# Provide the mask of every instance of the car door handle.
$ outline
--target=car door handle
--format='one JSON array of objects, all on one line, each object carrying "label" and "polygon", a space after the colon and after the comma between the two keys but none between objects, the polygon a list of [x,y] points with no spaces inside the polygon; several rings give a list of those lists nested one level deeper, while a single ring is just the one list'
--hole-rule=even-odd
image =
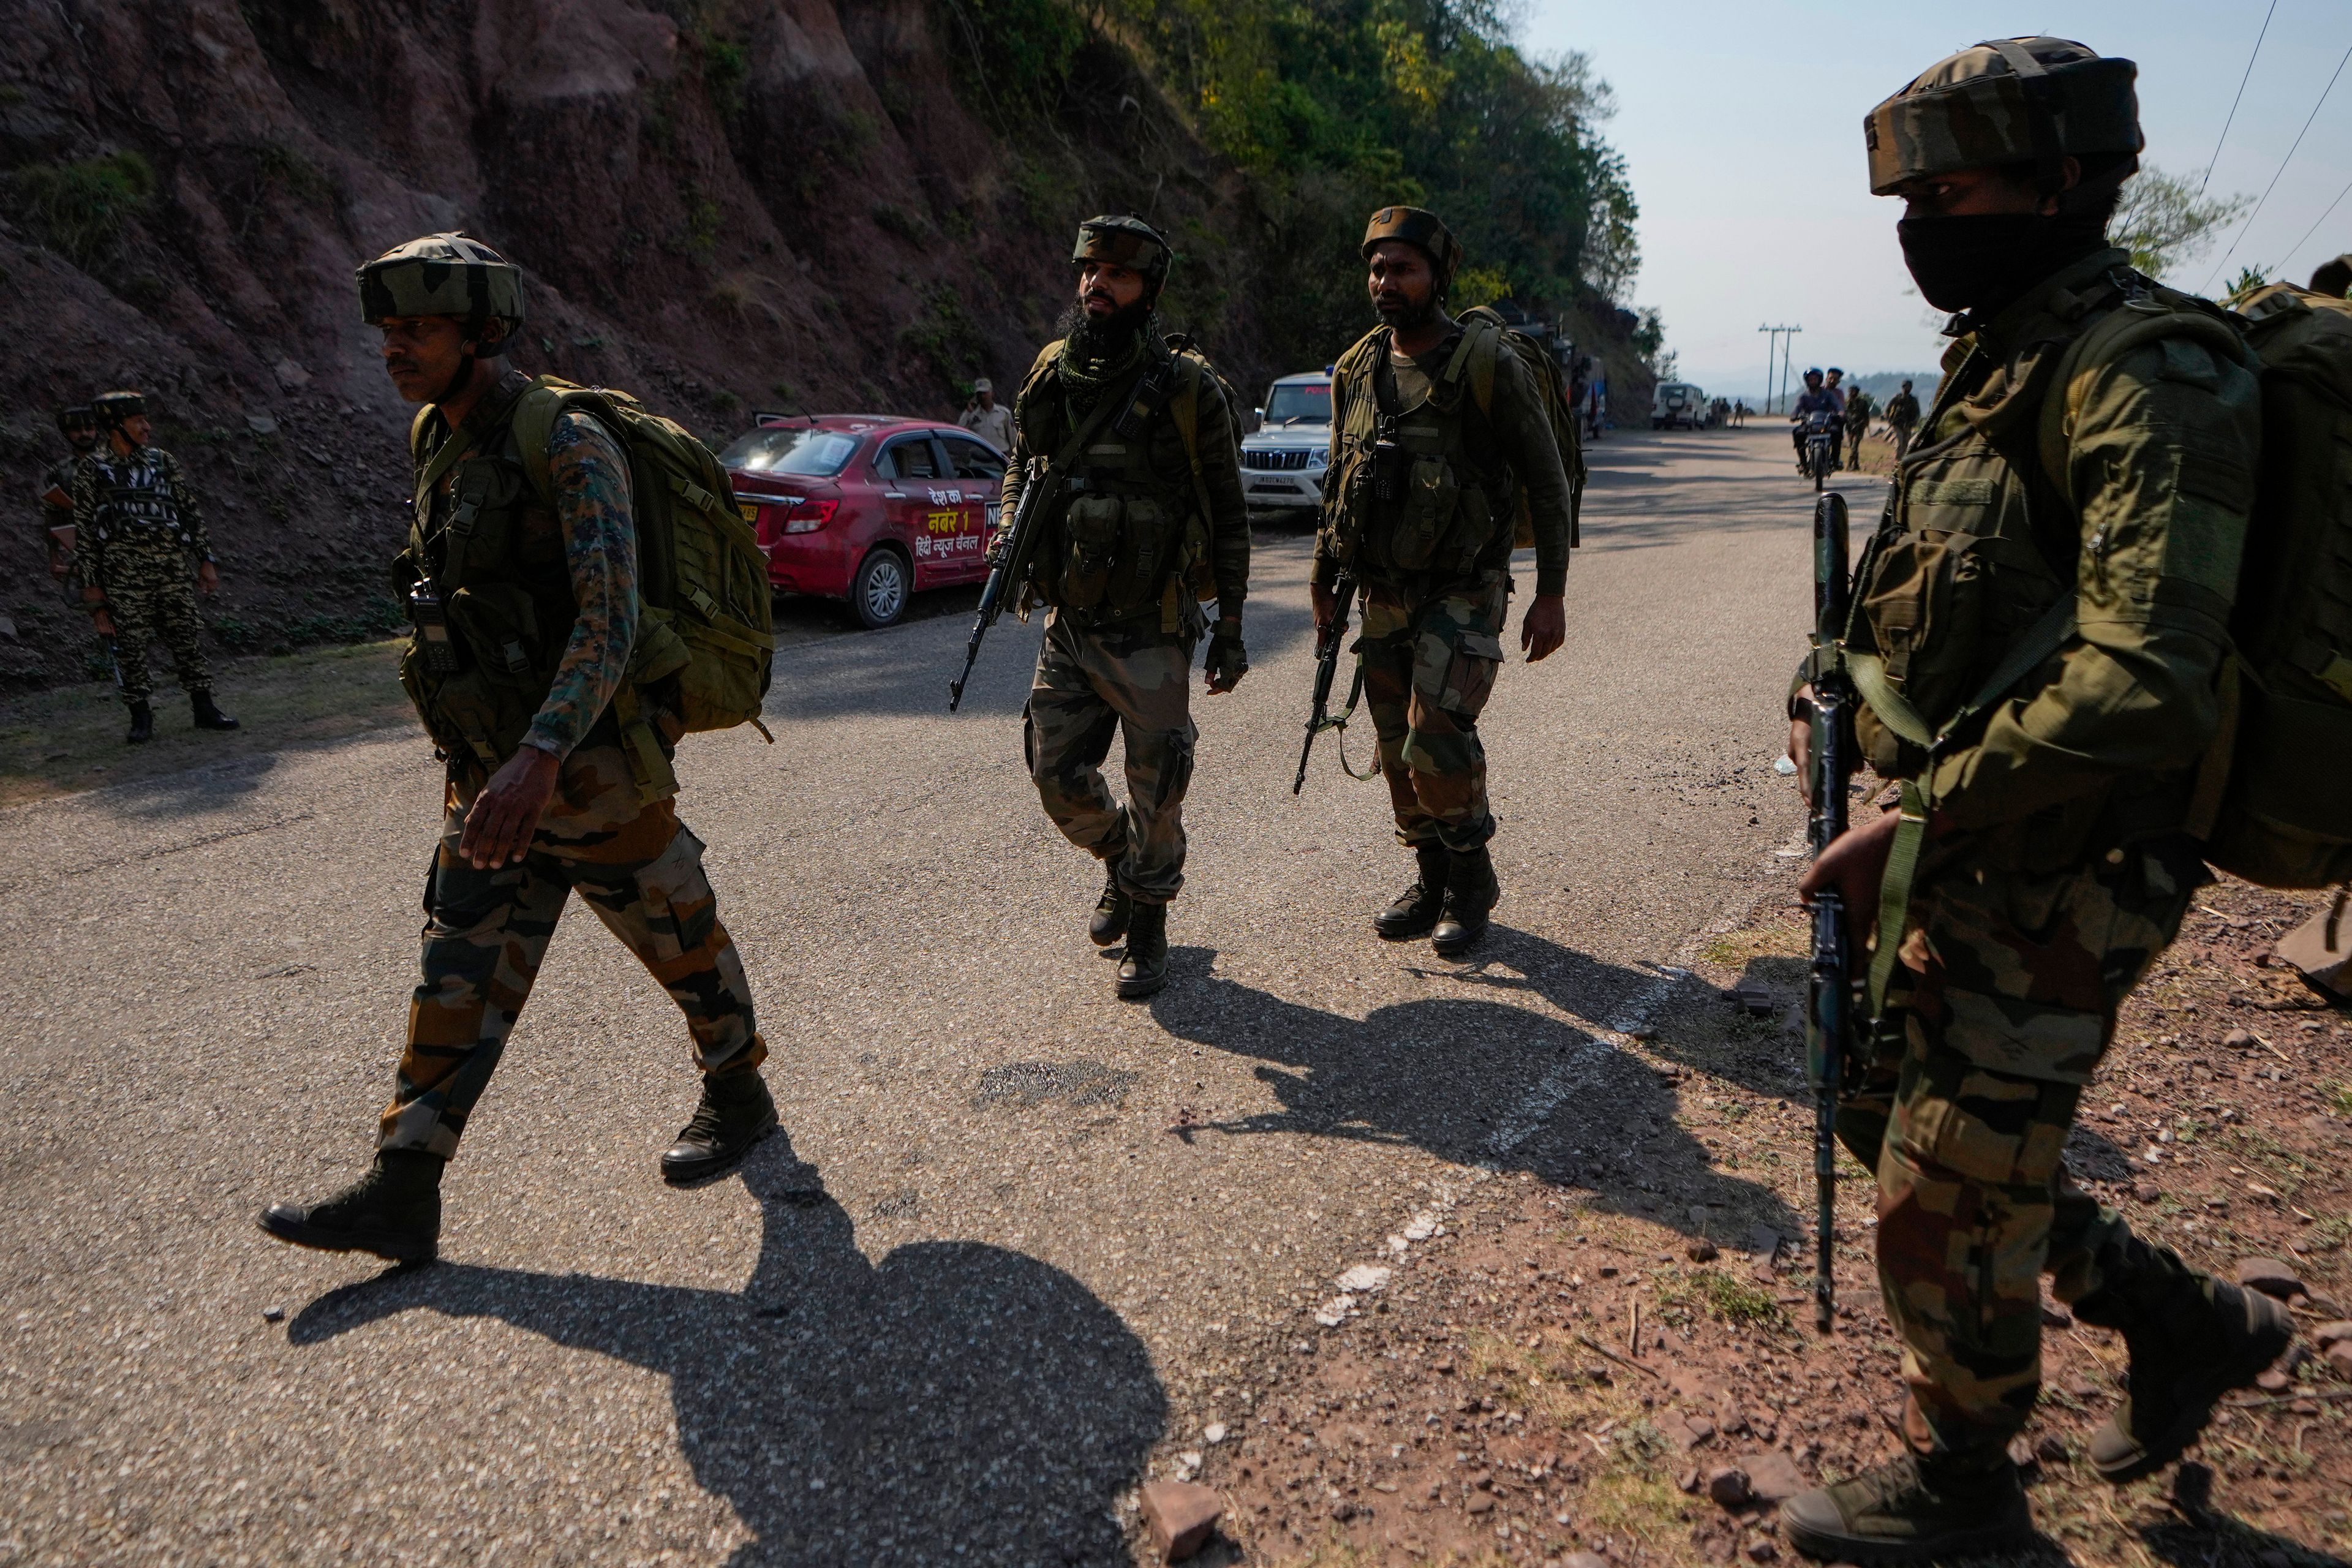
[{"label": "car door handle", "polygon": [[906,492],[887,491],[883,493],[885,499],[897,500],[906,499]]}]

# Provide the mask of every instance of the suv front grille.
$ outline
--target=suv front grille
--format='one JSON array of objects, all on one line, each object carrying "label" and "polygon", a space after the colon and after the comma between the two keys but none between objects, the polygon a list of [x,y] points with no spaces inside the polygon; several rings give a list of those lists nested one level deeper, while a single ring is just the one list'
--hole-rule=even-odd
[{"label": "suv front grille", "polygon": [[1242,454],[1241,465],[1244,468],[1263,471],[1297,471],[1320,467],[1323,454],[1311,449],[1275,450],[1245,450]]}]

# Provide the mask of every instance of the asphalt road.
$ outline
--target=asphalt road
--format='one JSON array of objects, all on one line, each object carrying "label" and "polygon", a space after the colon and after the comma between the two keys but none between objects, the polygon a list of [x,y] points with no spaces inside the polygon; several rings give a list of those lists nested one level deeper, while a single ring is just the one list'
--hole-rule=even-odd
[{"label": "asphalt road", "polygon": [[[943,711],[962,617],[801,643],[778,657],[770,748],[747,731],[688,742],[684,799],[753,977],[786,1128],[736,1178],[673,1192],[652,1166],[696,1095],[683,1031],[666,998],[593,920],[574,909],[447,1183],[443,1264],[406,1274],[273,1244],[252,1223],[268,1200],[320,1194],[362,1168],[401,1037],[440,783],[425,746],[407,730],[0,813],[16,1001],[0,1022],[1,1563],[1124,1563],[1132,1486],[1265,1395],[1267,1352],[1313,1345],[1341,1272],[1411,1245],[1479,1169],[1524,1170],[1644,1207],[1639,1177],[1600,1157],[1672,1112],[1671,1088],[1614,1050],[1697,932],[1759,895],[1800,821],[1770,764],[1809,600],[1806,494],[1777,431],[1617,437],[1599,447],[1561,653],[1505,668],[1485,727],[1499,819],[1500,926],[1470,965],[1374,939],[1366,921],[1410,875],[1377,785],[1342,778],[1327,741],[1303,798],[1288,794],[1310,668],[1304,538],[1261,534],[1247,632],[1255,668],[1234,695],[1202,702],[1189,883],[1171,917],[1176,980],[1149,1005],[1120,1004],[1083,930],[1099,879],[1044,821],[1021,768],[1019,712],[1036,632],[1002,622],[960,716]],[[1873,515],[1878,482],[1853,479],[1858,523]]]}]

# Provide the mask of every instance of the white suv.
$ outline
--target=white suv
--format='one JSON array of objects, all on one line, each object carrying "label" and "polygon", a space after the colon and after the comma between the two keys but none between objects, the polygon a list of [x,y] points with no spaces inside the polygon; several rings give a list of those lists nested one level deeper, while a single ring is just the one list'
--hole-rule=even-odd
[{"label": "white suv", "polygon": [[1243,439],[1241,462],[1245,500],[1251,510],[1280,513],[1296,521],[1312,521],[1322,499],[1320,486],[1331,440],[1331,375],[1328,370],[1278,377],[1269,389],[1260,428]]}]

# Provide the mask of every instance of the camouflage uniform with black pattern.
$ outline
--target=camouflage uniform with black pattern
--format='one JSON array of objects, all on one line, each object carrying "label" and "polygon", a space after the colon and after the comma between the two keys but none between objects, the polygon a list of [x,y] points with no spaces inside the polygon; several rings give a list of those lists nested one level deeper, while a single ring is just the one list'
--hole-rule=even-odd
[{"label": "camouflage uniform with black pattern", "polygon": [[114,624],[121,694],[127,706],[148,702],[153,687],[146,658],[149,643],[159,637],[167,647],[181,687],[191,694],[210,691],[212,682],[194,584],[196,565],[213,559],[200,507],[174,457],[149,445],[124,455],[104,447],[76,460],[72,488],[77,566],[85,583],[99,589]]}]

